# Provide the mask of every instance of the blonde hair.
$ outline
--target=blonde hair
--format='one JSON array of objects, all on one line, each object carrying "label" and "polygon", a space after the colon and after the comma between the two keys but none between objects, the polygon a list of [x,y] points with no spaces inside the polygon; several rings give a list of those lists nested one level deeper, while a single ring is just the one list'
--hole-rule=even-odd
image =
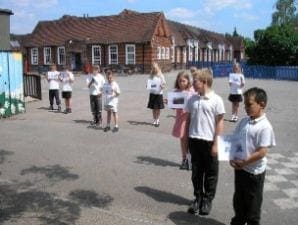
[{"label": "blonde hair", "polygon": [[233,66],[233,72],[237,73],[241,73],[241,67],[239,63],[234,63]]},{"label": "blonde hair", "polygon": [[151,78],[155,76],[160,76],[162,73],[160,68],[158,64],[159,63],[153,62],[152,65],[150,76]]},{"label": "blonde hair", "polygon": [[197,68],[195,66],[191,66],[193,67],[190,67],[190,70],[191,74],[192,74],[197,71]]},{"label": "blonde hair", "polygon": [[197,71],[193,73],[193,77],[194,81],[195,79],[199,80],[204,83],[206,83],[208,87],[212,87],[213,79],[213,74],[211,70],[212,69],[205,68],[201,68],[203,69],[198,69]]}]

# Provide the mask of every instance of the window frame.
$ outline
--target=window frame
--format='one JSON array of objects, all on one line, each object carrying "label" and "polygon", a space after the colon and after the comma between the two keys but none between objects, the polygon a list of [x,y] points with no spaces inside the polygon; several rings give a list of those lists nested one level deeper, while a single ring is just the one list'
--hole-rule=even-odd
[{"label": "window frame", "polygon": [[[125,47],[125,64],[128,65],[135,65],[136,63],[136,45],[134,44],[126,44]],[[129,55],[130,55],[133,54],[133,63],[129,61],[128,56]],[[128,52],[128,48],[131,48],[129,47],[133,47],[134,50],[132,54],[132,52]]]},{"label": "window frame", "polygon": [[[57,64],[60,65],[65,65],[66,63],[66,55],[65,48],[64,46],[60,46],[58,47],[57,48]],[[61,54],[60,50],[63,50],[63,54]]]},{"label": "window frame", "polygon": [[[31,65],[38,65],[38,52],[39,54],[38,49],[37,47],[33,47],[35,48],[31,48],[31,53],[30,51],[31,55]],[[34,55],[34,51],[36,51],[35,53]]]},{"label": "window frame", "polygon": [[[52,61],[51,54],[51,47],[44,47],[43,51],[44,53],[44,65],[51,65]],[[46,51],[49,50],[48,52]]]},{"label": "window frame", "polygon": [[[92,45],[92,65],[101,65],[101,46],[99,45]],[[95,51],[96,49],[99,49],[98,52],[100,54],[96,55],[95,54],[96,52]]]},{"label": "window frame", "polygon": [[[108,49],[109,53],[109,64],[118,64],[118,45],[114,44],[113,45],[109,45]],[[116,47],[115,52],[116,53],[112,53],[116,55],[116,61],[112,61],[112,56],[111,58],[112,54],[111,49],[112,47]]]}]

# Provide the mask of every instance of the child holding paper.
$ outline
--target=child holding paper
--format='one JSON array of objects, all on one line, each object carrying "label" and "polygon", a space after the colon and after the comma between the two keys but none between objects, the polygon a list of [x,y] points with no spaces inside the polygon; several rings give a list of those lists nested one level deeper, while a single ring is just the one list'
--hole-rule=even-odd
[{"label": "child holding paper", "polygon": [[235,169],[235,190],[233,198],[233,204],[235,215],[232,219],[230,225],[259,225],[261,216],[261,208],[263,196],[263,192],[265,177],[267,162],[266,156],[269,148],[275,145],[275,139],[272,127],[264,112],[267,102],[267,93],[262,89],[255,87],[248,90],[244,94],[244,99],[245,109],[248,117],[242,119],[237,126],[234,132],[237,136],[240,143],[240,155],[238,149],[236,154],[229,164]]},{"label": "child holding paper", "polygon": [[106,132],[110,130],[110,125],[112,114],[114,121],[114,125],[113,132],[117,132],[119,131],[118,120],[118,97],[120,94],[120,89],[118,83],[114,80],[114,76],[112,70],[108,70],[106,74],[107,82],[105,83],[103,87],[104,103],[104,108],[106,112],[107,110],[107,124],[104,130]]},{"label": "child holding paper", "polygon": [[62,98],[64,98],[65,102],[65,108],[64,112],[65,114],[73,112],[72,111],[71,107],[72,91],[72,84],[74,81],[74,77],[73,73],[68,70],[67,66],[65,66],[64,65],[63,70],[60,74],[59,77],[62,83]]},{"label": "child holding paper", "polygon": [[230,94],[228,98],[232,103],[232,116],[230,121],[233,122],[237,122],[238,120],[239,106],[241,101],[242,102],[243,101],[242,96],[242,89],[245,83],[244,76],[241,72],[240,64],[239,63],[235,63],[233,66],[233,73],[231,73],[229,74],[229,78]]},{"label": "child holding paper", "polygon": [[93,116],[93,120],[90,125],[94,125],[101,126],[102,120],[102,88],[105,82],[105,80],[102,74],[100,74],[100,66],[98,65],[93,65],[92,68],[92,74],[89,74],[86,80],[87,85],[89,89],[89,94],[91,111]]},{"label": "child holding paper", "polygon": [[[182,162],[180,166],[180,169],[184,169],[189,170],[190,168],[191,163],[189,161],[187,157],[189,153],[188,148],[188,133],[187,118],[187,114],[184,109],[185,108],[179,108],[177,109],[176,110],[176,119],[173,127],[172,134],[175,137],[180,138],[180,142],[182,157]],[[175,83],[175,92],[184,92],[187,96],[187,100],[194,92],[192,88],[190,79],[189,75],[186,71],[182,71],[178,73]]]},{"label": "child holding paper", "polygon": [[49,97],[50,105],[49,110],[53,110],[54,109],[53,104],[54,106],[54,98],[58,107],[58,111],[61,111],[61,101],[59,95],[59,88],[60,90],[59,84],[60,80],[59,79],[59,72],[58,72],[55,64],[52,64],[50,67],[50,71],[47,72],[47,76],[46,77],[49,84]]},{"label": "child holding paper", "polygon": [[152,63],[152,68],[151,72],[150,77],[147,83],[147,88],[150,92],[147,108],[152,109],[153,119],[153,123],[151,124],[157,127],[160,125],[160,109],[164,109],[163,94],[163,90],[165,87],[166,82],[164,76],[161,71],[161,70],[156,62]]}]

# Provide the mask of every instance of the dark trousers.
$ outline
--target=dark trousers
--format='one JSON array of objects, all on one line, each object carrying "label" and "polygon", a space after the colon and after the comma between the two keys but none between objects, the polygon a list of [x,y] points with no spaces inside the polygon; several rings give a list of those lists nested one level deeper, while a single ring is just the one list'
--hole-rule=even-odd
[{"label": "dark trousers", "polygon": [[243,225],[247,223],[247,225],[260,225],[261,212],[261,208],[263,196],[263,191],[265,176],[265,172],[261,173],[263,174],[256,175],[249,173],[243,170],[235,170],[235,192],[233,198],[233,204],[235,215],[231,221],[231,225]]},{"label": "dark trousers", "polygon": [[102,106],[102,100],[100,95],[90,95],[90,99],[91,113],[92,111],[94,121],[97,123],[103,118],[101,118]]},{"label": "dark trousers", "polygon": [[59,95],[59,90],[57,89],[55,90],[49,90],[49,97],[50,105],[53,106],[54,102],[54,98],[55,100],[57,105],[60,105],[61,103]]},{"label": "dark trousers", "polygon": [[211,157],[211,150],[213,142],[193,138],[189,138],[189,148],[191,156],[192,168],[192,180],[194,191],[194,195],[198,200],[198,198],[207,199],[211,201],[213,200],[215,196],[218,178],[218,167],[219,165],[217,157]]}]

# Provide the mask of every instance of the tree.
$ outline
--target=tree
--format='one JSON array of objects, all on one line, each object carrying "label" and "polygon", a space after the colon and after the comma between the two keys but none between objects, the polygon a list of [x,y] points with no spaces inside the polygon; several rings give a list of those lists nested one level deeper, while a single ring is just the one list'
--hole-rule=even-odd
[{"label": "tree", "polygon": [[276,10],[272,15],[272,22],[271,24],[272,26],[277,25],[281,25],[293,23],[297,20],[298,16],[297,12],[295,15],[296,8],[295,4],[296,6],[295,0],[278,0],[275,5],[276,6]]},{"label": "tree", "polygon": [[271,65],[297,65],[298,61],[298,32],[293,25],[289,24],[291,25],[271,26],[264,30],[259,30],[255,31],[255,43],[250,45],[246,49],[246,53],[249,59],[248,62],[252,64]]}]

